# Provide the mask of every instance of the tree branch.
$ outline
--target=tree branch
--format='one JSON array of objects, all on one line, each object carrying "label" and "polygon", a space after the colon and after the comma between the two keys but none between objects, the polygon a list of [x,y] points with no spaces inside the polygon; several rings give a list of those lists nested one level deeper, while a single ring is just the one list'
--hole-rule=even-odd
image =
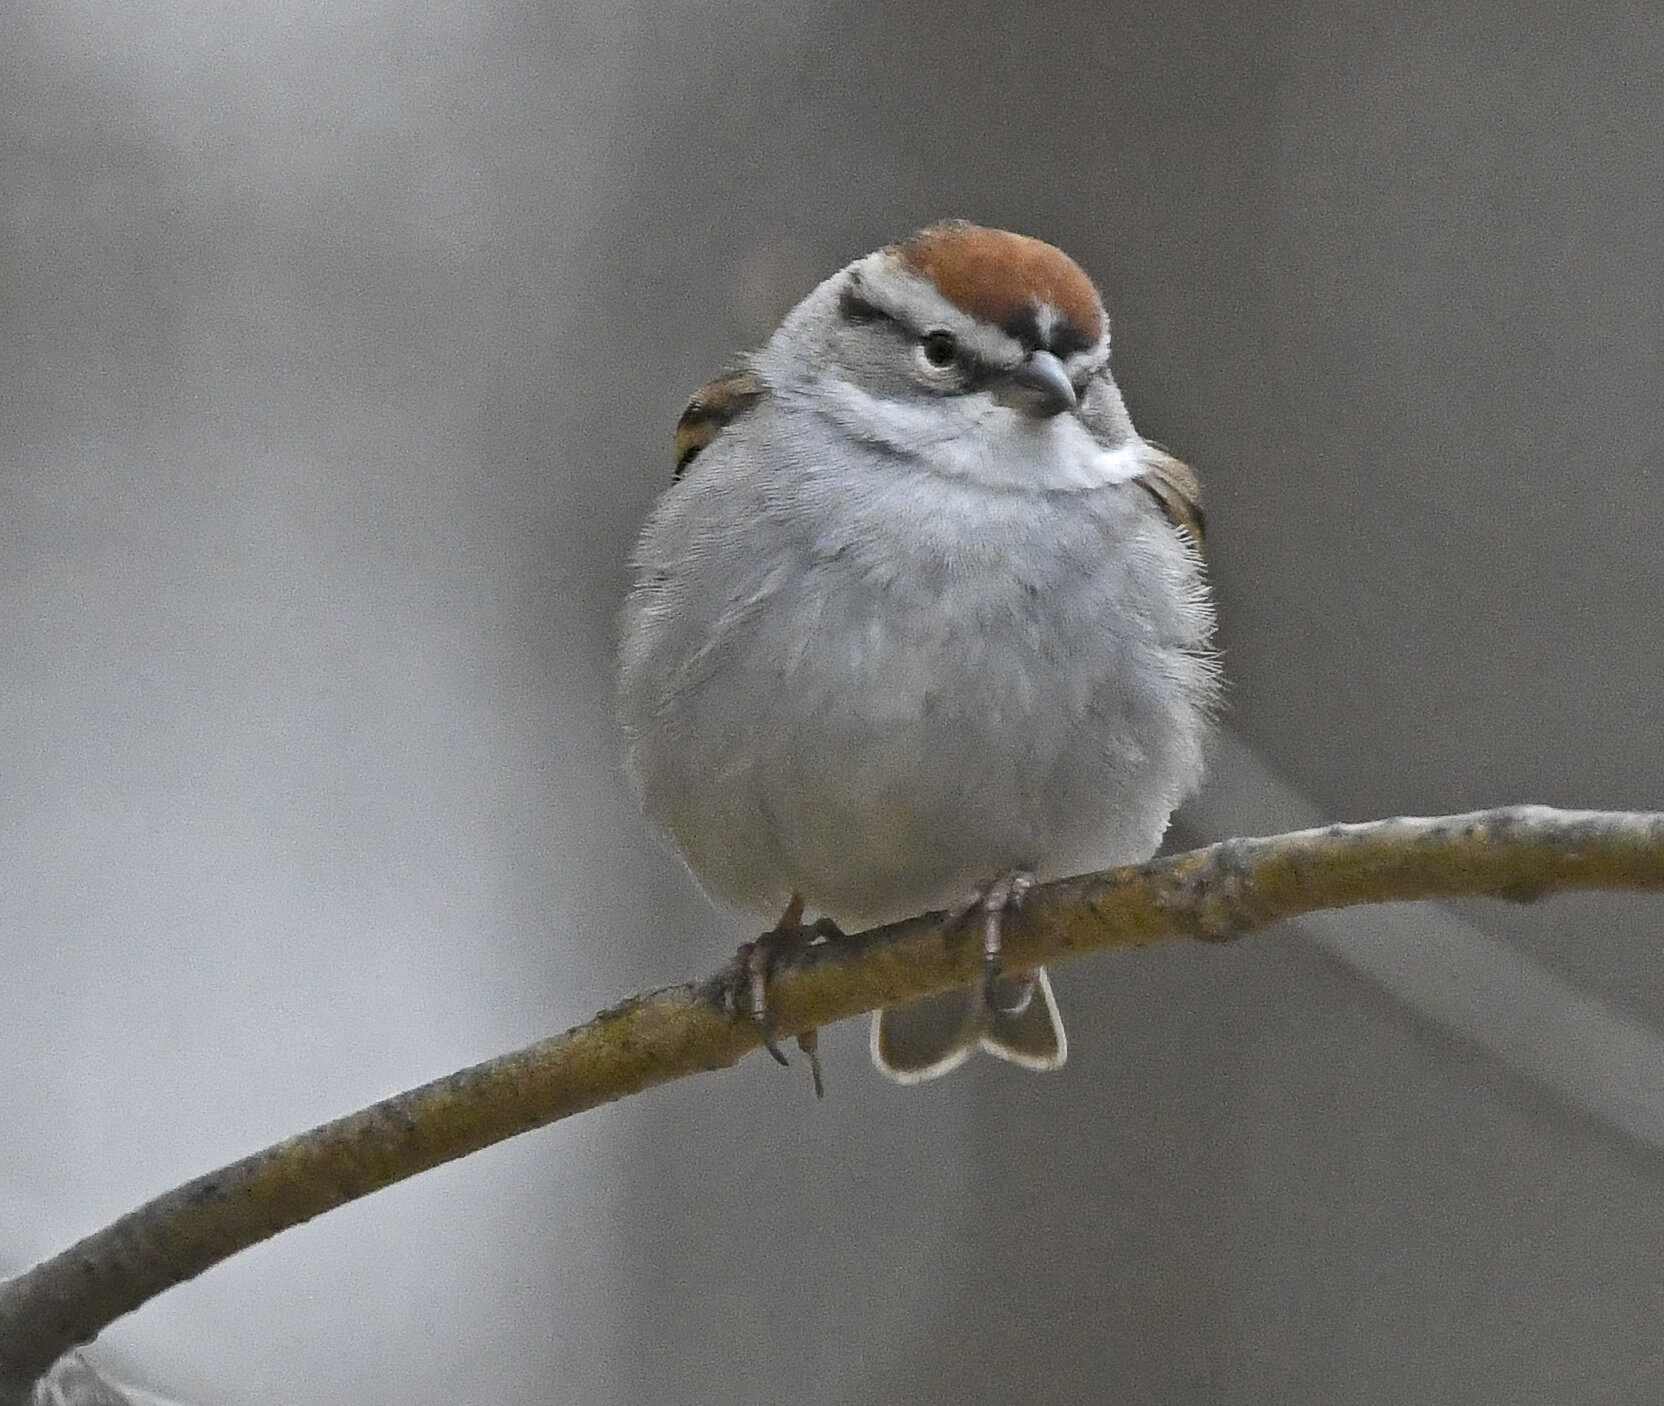
[{"label": "tree branch", "polygon": [[[58,1358],[163,1291],[278,1232],[383,1187],[501,1140],[685,1075],[730,1066],[761,1043],[753,1023],[732,1013],[728,973],[631,998],[563,1034],[448,1076],[301,1134],[166,1193],[0,1287],[0,1406],[22,1406],[32,1382]],[[1333,826],[1262,839],[1233,840],[1144,865],[1056,882],[1036,889],[1003,930],[1007,960],[1014,968],[1054,962],[1090,951],[1177,938],[1225,940],[1313,910],[1382,902],[1475,896],[1521,901],[1579,889],[1664,890],[1664,815],[1516,807],[1448,817]],[[771,981],[770,1002],[784,1036],[980,979],[980,944],[943,931],[933,914],[810,949]]]}]

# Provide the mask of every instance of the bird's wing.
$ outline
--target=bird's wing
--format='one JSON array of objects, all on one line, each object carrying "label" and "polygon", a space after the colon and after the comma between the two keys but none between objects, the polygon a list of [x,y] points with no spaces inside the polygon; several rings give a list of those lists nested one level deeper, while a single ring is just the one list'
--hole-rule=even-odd
[{"label": "bird's wing", "polygon": [[723,374],[697,392],[691,399],[678,420],[674,436],[675,462],[674,478],[680,478],[700,452],[708,446],[722,430],[749,411],[764,394],[764,383],[749,367],[741,365]]},{"label": "bird's wing", "polygon": [[1198,476],[1188,465],[1152,446],[1146,469],[1134,480],[1150,493],[1170,521],[1189,536],[1198,551],[1204,548],[1205,530],[1204,518],[1200,502],[1200,484]]}]

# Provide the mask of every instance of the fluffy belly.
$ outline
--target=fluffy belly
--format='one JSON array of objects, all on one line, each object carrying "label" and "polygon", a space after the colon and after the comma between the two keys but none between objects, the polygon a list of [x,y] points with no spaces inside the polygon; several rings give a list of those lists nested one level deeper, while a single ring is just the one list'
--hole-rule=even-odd
[{"label": "fluffy belly", "polygon": [[[863,640],[860,651],[819,649],[790,677],[773,676],[771,691],[751,669],[747,697],[689,699],[691,705],[756,720],[707,763],[682,775],[671,828],[698,875],[718,897],[767,914],[799,891],[811,906],[852,929],[953,903],[1005,868],[1031,867],[1045,877],[1143,859],[1155,850],[1171,810],[1199,770],[1199,719],[1173,688],[1140,687],[1136,679],[1169,676],[1182,658],[1122,657],[1105,640],[1096,641],[1097,667],[1078,656],[1065,668],[1056,650],[982,634],[965,641]],[[828,672],[824,663],[842,657],[849,666]],[[714,729],[694,723],[688,731],[709,736]]]},{"label": "fluffy belly", "polygon": [[[874,522],[746,519],[749,548],[724,540],[722,556],[654,551],[657,568],[634,593],[626,618],[620,706],[632,771],[647,810],[674,838],[697,878],[718,900],[775,916],[793,892],[850,928],[954,903],[1004,869],[1024,865],[1046,877],[1141,860],[1155,851],[1172,809],[1197,783],[1215,674],[1205,649],[1212,622],[1195,559],[1140,489],[1070,497],[979,494],[951,521],[952,490],[934,482],[915,513]],[[756,563],[737,583],[725,580],[737,560]]]}]

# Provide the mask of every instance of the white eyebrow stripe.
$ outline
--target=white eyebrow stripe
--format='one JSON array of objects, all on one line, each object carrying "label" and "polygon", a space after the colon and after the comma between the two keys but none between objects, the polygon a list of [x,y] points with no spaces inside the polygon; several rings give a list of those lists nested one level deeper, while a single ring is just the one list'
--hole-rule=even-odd
[{"label": "white eyebrow stripe", "polygon": [[905,270],[864,270],[857,268],[852,276],[850,287],[860,298],[911,331],[921,334],[938,329],[951,332],[971,355],[992,366],[1014,366],[1026,355],[1021,343],[1002,330],[972,318],[941,295],[926,279]]},{"label": "white eyebrow stripe", "polygon": [[[1000,328],[971,316],[946,298],[927,278],[897,264],[885,251],[879,251],[849,266],[847,288],[857,297],[912,331],[922,334],[935,329],[950,331],[972,357],[994,369],[1014,367],[1028,355],[1028,346]],[[1109,337],[1107,317],[1098,341],[1064,358],[1066,366],[1093,372],[1106,361]],[[1057,329],[1068,321],[1056,306],[1036,299],[1032,305],[1037,329],[1043,342],[1049,342]]]}]

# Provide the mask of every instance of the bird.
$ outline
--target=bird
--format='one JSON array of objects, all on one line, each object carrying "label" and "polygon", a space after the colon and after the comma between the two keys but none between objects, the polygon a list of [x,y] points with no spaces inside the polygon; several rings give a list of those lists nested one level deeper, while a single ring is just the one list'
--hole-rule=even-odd
[{"label": "bird", "polygon": [[1221,690],[1198,478],[1184,463],[1138,435],[1110,369],[1109,320],[1094,280],[1063,250],[1029,235],[947,219],[855,259],[807,293],[769,338],[692,397],[675,430],[675,473],[640,532],[619,628],[617,707],[626,772],[644,811],[718,903],[780,921],[740,954],[772,1053],[765,989],[769,966],[794,944],[935,910],[980,923],[985,975],[980,983],[875,1013],[869,1047],[878,1070],[904,1084],[944,1075],[978,1048],[1035,1071],[1062,1067],[1069,1047],[1047,972],[1004,969],[1000,922],[1037,881],[1146,860],[1156,853],[1175,807],[1199,785]]}]

